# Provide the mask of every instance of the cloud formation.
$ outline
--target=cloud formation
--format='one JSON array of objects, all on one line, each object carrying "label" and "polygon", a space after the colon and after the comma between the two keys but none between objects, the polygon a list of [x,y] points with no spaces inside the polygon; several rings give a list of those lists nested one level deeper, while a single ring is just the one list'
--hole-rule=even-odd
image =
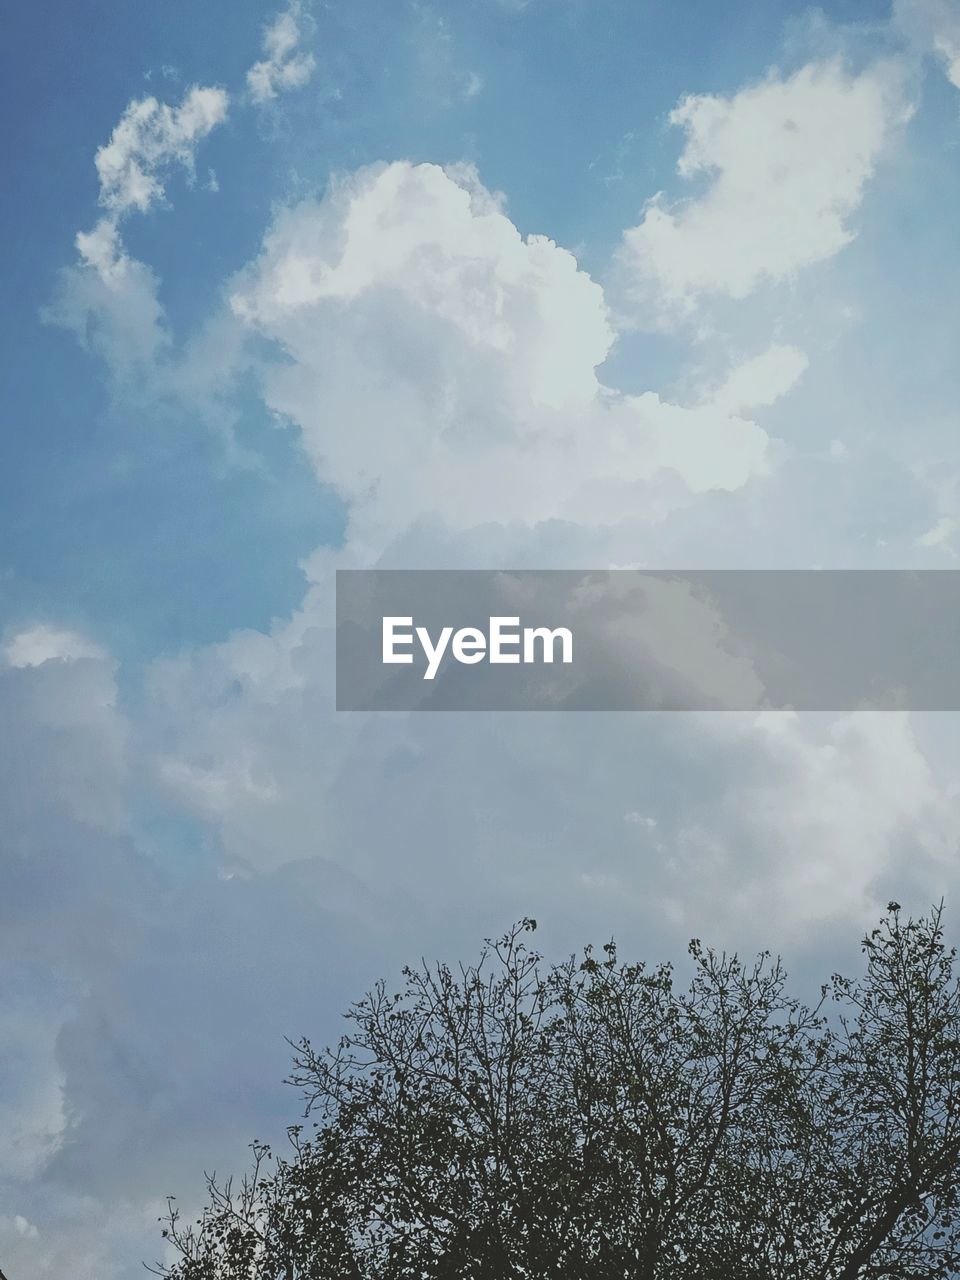
[{"label": "cloud formation", "polygon": [[801,270],[831,258],[855,238],[853,219],[878,161],[899,126],[910,116],[896,66],[882,63],[856,75],[846,70],[839,60],[809,64],[787,78],[776,73],[730,96],[696,95],[685,98],[668,116],[671,124],[682,129],[686,140],[676,168],[681,178],[705,183],[704,193],[670,203],[661,191],[648,202],[640,223],[624,232],[619,264],[640,323],[650,326],[689,317],[703,299],[720,296],[742,300],[764,283],[792,280]]},{"label": "cloud formation", "polygon": [[275,99],[280,93],[302,87],[309,81],[316,64],[313,54],[298,49],[302,36],[301,27],[302,5],[295,0],[285,11],[280,13],[265,32],[262,47],[265,57],[253,65],[247,72],[247,86],[252,100],[259,104]]},{"label": "cloud formation", "polygon": [[59,293],[41,313],[44,320],[72,331],[83,345],[103,356],[116,382],[124,383],[135,374],[150,371],[170,341],[158,295],[158,278],[149,266],[130,255],[123,244],[121,225],[133,212],[144,213],[165,198],[164,179],[171,168],[178,165],[193,177],[196,151],[201,141],[226,119],[230,97],[222,88],[193,86],[174,108],[151,97],[130,102],[107,143],[97,149],[95,161],[100,186],[99,203],[107,211],[88,232],[79,231],[74,239],[79,261],[61,272]]},{"label": "cloud formation", "polygon": [[458,530],[488,522],[567,520],[588,524],[617,522],[647,504],[651,520],[670,505],[673,488],[686,494],[738,489],[773,466],[775,450],[763,429],[737,409],[783,395],[803,369],[800,356],[757,392],[749,365],[739,374],[739,406],[673,404],[653,392],[627,396],[603,384],[599,371],[615,340],[603,291],[564,249],[543,235],[523,236],[473,171],[398,162],[367,168],[339,181],[322,201],[305,201],[278,216],[254,265],[239,278],[231,295],[232,312],[249,330],[269,339],[285,354],[265,375],[264,396],[271,410],[296,423],[318,474],[349,502],[352,544],[376,555],[416,520],[432,518]]},{"label": "cloud formation", "polygon": [[196,150],[201,140],[226,119],[229,100],[227,93],[219,88],[193,86],[177,108],[150,97],[130,102],[107,143],[97,149],[95,162],[100,184],[99,202],[108,212],[89,233],[77,233],[76,246],[83,262],[92,267],[106,284],[117,284],[129,270],[130,259],[124,253],[119,236],[119,221],[133,211],[144,213],[164,197],[163,176],[172,165],[181,165],[192,177]]},{"label": "cloud formation", "polygon": [[115,218],[134,210],[145,212],[164,195],[162,176],[171,165],[180,164],[192,175],[197,144],[227,118],[228,96],[224,89],[195,86],[188,90],[179,106],[172,107],[151,97],[133,101],[126,108],[109,141],[96,151],[95,163],[100,183],[100,202]]}]

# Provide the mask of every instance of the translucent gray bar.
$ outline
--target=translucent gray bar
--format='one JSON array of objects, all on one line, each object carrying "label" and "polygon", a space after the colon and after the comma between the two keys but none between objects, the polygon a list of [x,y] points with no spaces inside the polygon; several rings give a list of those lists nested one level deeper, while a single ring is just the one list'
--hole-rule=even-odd
[{"label": "translucent gray bar", "polygon": [[[337,572],[337,706],[339,710],[686,710],[788,708],[813,711],[867,709],[960,710],[960,571],[665,571],[661,570],[569,571],[350,570]],[[438,655],[442,628],[452,629],[432,679],[428,677],[428,648]],[[392,657],[410,656],[410,662],[384,662],[385,617],[412,622],[387,624]]]}]

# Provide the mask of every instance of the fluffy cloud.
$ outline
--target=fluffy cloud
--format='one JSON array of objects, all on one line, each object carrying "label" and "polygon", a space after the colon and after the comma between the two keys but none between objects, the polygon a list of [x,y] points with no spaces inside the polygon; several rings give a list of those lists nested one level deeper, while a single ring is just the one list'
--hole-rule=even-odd
[{"label": "fluffy cloud", "polygon": [[187,92],[179,106],[172,107],[152,97],[130,102],[107,143],[97,150],[95,160],[100,185],[99,202],[106,211],[89,232],[78,232],[75,239],[79,262],[61,272],[59,293],[41,313],[44,320],[72,331],[82,344],[105,358],[114,379],[121,383],[150,370],[169,342],[158,297],[158,280],[150,267],[127,254],[121,235],[121,222],[133,212],[145,212],[164,197],[163,178],[171,166],[178,165],[193,175],[196,150],[201,140],[226,119],[229,97],[223,89],[195,86]]},{"label": "fluffy cloud", "polygon": [[172,107],[151,97],[133,101],[127,106],[108,143],[98,148],[95,159],[100,185],[100,203],[116,218],[134,209],[144,213],[163,196],[162,175],[172,164],[179,164],[192,173],[197,144],[227,118],[228,94],[220,88],[193,86],[178,107]]},{"label": "fluffy cloud", "polygon": [[[598,373],[615,340],[603,292],[568,252],[544,236],[523,236],[471,170],[398,163],[366,169],[338,183],[324,200],[305,202],[279,215],[254,266],[238,280],[230,303],[238,320],[278,345],[286,357],[267,374],[263,393],[270,408],[297,423],[318,473],[350,503],[352,543],[375,555],[414,521],[430,517],[458,529],[490,522],[535,524],[553,518],[593,525],[647,514],[653,520],[680,495],[739,488],[770,469],[775,453],[765,432],[738,407],[769,402],[777,389],[741,395],[739,406],[708,401],[688,406],[670,403],[653,392],[627,396],[605,386]],[[781,393],[801,372],[794,355],[792,369],[781,370]],[[740,381],[754,381],[758,371],[747,368]]]},{"label": "fluffy cloud", "polygon": [[312,54],[297,50],[301,37],[300,20],[302,16],[302,6],[295,2],[267,28],[263,41],[264,59],[254,64],[247,73],[248,90],[254,102],[263,103],[277,97],[280,92],[304,86],[309,80],[315,67],[315,59]]},{"label": "fluffy cloud", "polygon": [[695,799],[667,830],[658,830],[659,849],[665,860],[665,899],[674,918],[695,924],[714,913],[737,933],[751,917],[776,921],[779,932],[789,935],[824,920],[858,920],[879,912],[894,889],[917,891],[922,901],[946,875],[960,831],[960,804],[946,777],[934,772],[909,716],[883,713],[856,713],[839,717],[802,717],[792,713],[766,713],[756,717],[704,719],[698,728],[703,756],[722,751],[728,761],[720,770],[727,780],[720,796],[702,809]]},{"label": "fluffy cloud", "polygon": [[670,123],[683,129],[686,141],[677,166],[681,178],[705,181],[704,193],[671,205],[661,192],[648,203],[641,222],[624,233],[620,262],[641,323],[690,314],[701,299],[717,295],[742,300],[762,283],[790,280],[802,269],[832,257],[855,237],[852,221],[877,162],[894,131],[908,116],[896,67],[882,63],[857,75],[848,72],[838,60],[809,65],[787,78],[775,74],[731,96],[701,95],[686,97],[670,114]]},{"label": "fluffy cloud", "polygon": [[71,662],[86,658],[102,659],[106,656],[98,646],[77,633],[42,624],[13,634],[5,646],[4,656],[9,666],[19,669],[39,666],[49,661],[64,661]]},{"label": "fluffy cloud", "polygon": [[[134,210],[143,213],[164,197],[163,176],[176,163],[193,175],[195,154],[200,141],[226,119],[229,99],[224,89],[193,86],[178,107],[172,107],[152,97],[129,102],[108,143],[97,149],[95,160],[100,186],[99,202],[107,211],[90,232],[78,232],[75,243],[83,269],[92,271],[112,297],[103,297],[101,309],[108,318],[112,310],[131,317],[134,328],[152,336],[159,308],[155,298],[155,281],[148,267],[130,258],[123,248],[119,228],[121,220]],[[70,327],[71,316],[83,312],[83,282],[67,280],[64,323]],[[150,339],[132,345],[153,348]]]}]

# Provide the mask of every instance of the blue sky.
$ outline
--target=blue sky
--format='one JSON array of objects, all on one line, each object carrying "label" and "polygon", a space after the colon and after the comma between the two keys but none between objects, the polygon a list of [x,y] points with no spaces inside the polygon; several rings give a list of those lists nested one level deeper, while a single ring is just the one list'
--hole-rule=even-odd
[{"label": "blue sky", "polygon": [[692,933],[731,947],[781,946],[805,981],[856,952],[852,941],[892,894],[916,907],[954,891],[960,823],[960,732],[954,716],[338,716],[332,709],[332,581],[336,567],[956,567],[960,544],[957,206],[960,201],[960,12],[952,0],[806,6],[787,0],[674,4],[611,0],[356,1],[52,5],[12,12],[1,56],[8,180],[1,189],[5,427],[0,485],[0,1133],[0,1267],[14,1280],[116,1280],[160,1255],[156,1219],[170,1190],[190,1209],[202,1192],[202,1169],[239,1167],[250,1139],[276,1136],[296,1115],[283,1036],[336,1037],[338,1013],[375,977],[422,953],[471,954],[482,936],[532,913],[554,953],[611,935],[642,955],[679,956]]}]

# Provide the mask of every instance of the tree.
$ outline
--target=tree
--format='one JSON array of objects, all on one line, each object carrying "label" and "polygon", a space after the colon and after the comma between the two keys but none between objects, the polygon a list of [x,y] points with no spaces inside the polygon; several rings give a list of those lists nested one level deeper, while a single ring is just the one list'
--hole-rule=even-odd
[{"label": "tree", "polygon": [[693,978],[681,988],[670,966],[624,963],[613,943],[551,967],[529,946],[531,919],[485,947],[477,965],[408,967],[399,993],[380,983],[348,1011],[349,1030],[335,1049],[317,1052],[306,1039],[296,1046],[292,1082],[304,1092],[310,1122],[290,1129],[290,1150],[281,1157],[256,1144],[253,1170],[239,1187],[210,1180],[208,1206],[198,1223],[187,1226],[172,1201],[165,1229],[177,1260],[158,1272],[175,1280],[575,1280],[899,1280],[956,1276],[960,1261],[960,990],[942,928],[942,907],[915,921],[894,904],[863,944],[866,966],[857,980],[833,975],[812,1009],[789,994],[783,964],[765,952],[751,964],[691,943]]}]

